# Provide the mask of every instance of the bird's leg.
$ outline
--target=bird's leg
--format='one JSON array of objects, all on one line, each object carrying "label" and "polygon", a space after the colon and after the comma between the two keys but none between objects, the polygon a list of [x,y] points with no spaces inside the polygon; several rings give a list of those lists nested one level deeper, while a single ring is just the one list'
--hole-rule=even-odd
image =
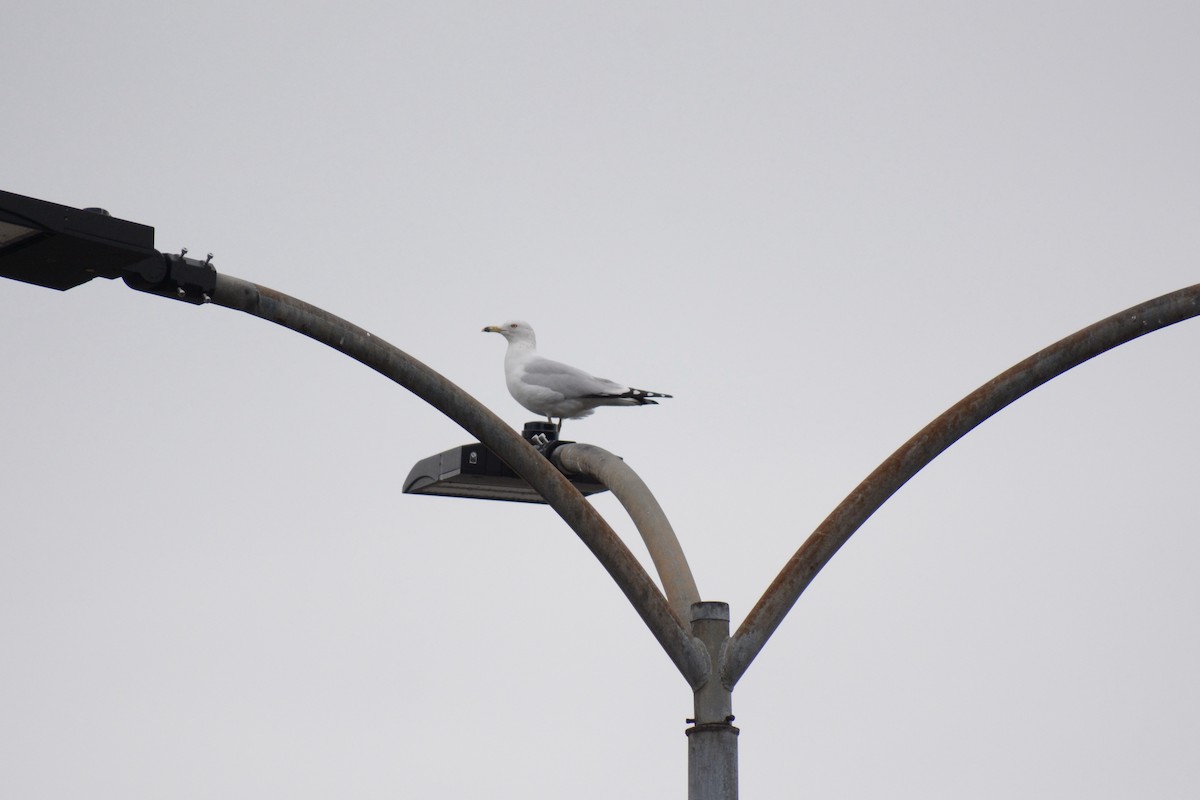
[{"label": "bird's leg", "polygon": [[561,432],[561,428],[563,420],[563,419],[564,418],[560,417],[556,426],[555,431],[556,429],[556,434]]}]

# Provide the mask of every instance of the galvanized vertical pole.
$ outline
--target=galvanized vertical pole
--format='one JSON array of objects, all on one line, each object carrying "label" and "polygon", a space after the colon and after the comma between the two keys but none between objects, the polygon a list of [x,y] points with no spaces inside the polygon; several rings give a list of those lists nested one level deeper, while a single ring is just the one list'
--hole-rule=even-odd
[{"label": "galvanized vertical pole", "polygon": [[707,647],[711,665],[707,680],[694,693],[694,725],[684,731],[688,737],[688,800],[736,800],[738,794],[737,738],[740,730],[732,725],[732,691],[722,683],[722,664],[730,630],[729,605],[723,602],[698,602],[691,606],[692,633]]}]

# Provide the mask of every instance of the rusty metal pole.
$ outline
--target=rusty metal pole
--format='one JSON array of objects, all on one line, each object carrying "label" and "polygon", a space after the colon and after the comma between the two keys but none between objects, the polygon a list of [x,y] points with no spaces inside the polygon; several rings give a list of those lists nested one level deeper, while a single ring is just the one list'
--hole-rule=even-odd
[{"label": "rusty metal pole", "polygon": [[1155,298],[1108,317],[1057,342],[1010,368],[956,403],[901,446],[846,497],[799,548],[753,608],[730,641],[722,677],[725,684],[734,686],[814,577],[859,527],[915,474],[977,425],[1039,386],[1094,357],[1148,333],[1200,315],[1200,284]]},{"label": "rusty metal pole", "polygon": [[689,740],[689,800],[737,800],[737,728],[732,725],[732,689],[809,583],[859,526],[911,477],[971,429],[1028,392],[1090,358],[1153,331],[1200,314],[1200,285],[1192,286],[1133,307],[1071,335],[1009,369],[950,408],[900,448],[847,497],[797,551],[731,638],[727,603],[697,602],[691,608],[691,632],[682,627],[679,615],[611,529],[562,475],[489,410],[437,373],[387,343],[325,311],[269,289],[219,274],[211,302],[261,317],[325,343],[396,381],[443,412],[499,455],[546,499],[588,546],[618,584],[694,691],[695,717],[686,732]]},{"label": "rusty metal pole", "polygon": [[738,800],[738,741],[739,729],[733,726],[732,690],[721,681],[721,667],[726,652],[730,629],[730,614],[727,602],[696,602],[691,609],[692,632],[706,646],[711,662],[709,676],[703,685],[694,691],[694,718],[691,727],[685,730],[688,740],[688,800]]}]

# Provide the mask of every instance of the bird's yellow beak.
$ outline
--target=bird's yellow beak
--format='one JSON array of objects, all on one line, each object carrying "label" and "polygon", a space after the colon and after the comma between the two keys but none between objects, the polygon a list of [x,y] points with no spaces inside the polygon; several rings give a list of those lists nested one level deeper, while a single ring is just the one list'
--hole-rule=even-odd
[{"label": "bird's yellow beak", "polygon": [[498,326],[491,325],[493,326],[488,326],[483,328],[481,332],[495,332],[499,333],[503,330]]}]

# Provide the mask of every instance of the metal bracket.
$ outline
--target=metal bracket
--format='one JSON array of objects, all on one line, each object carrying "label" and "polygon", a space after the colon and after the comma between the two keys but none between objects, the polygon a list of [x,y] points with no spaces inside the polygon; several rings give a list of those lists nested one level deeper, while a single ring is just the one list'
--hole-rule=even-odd
[{"label": "metal bracket", "polygon": [[212,253],[203,261],[186,257],[187,249],[183,248],[178,255],[162,254],[156,259],[149,259],[138,266],[138,276],[124,276],[125,283],[134,289],[195,304],[209,303],[215,289],[217,273],[212,263]]}]

